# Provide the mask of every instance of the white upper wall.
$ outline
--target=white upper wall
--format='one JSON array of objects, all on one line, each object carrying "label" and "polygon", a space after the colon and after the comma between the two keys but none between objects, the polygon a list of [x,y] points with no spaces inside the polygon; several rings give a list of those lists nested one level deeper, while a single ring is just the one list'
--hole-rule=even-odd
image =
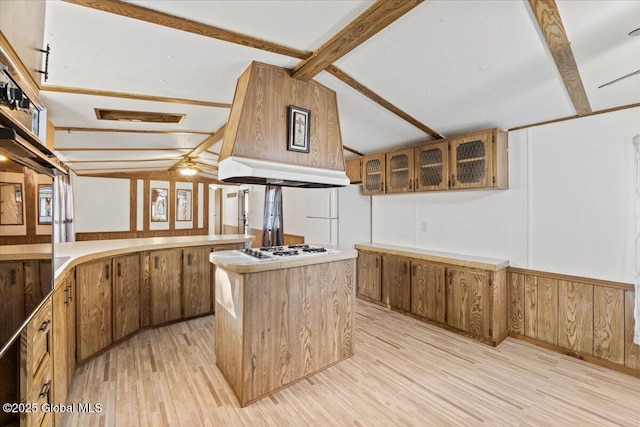
[{"label": "white upper wall", "polygon": [[441,250],[458,253],[509,259],[513,266],[600,279],[633,283],[634,265],[635,209],[634,152],[632,142],[634,136],[640,134],[640,107],[511,132],[509,136],[509,167],[510,189],[503,191],[491,190],[442,192],[376,196],[372,197],[372,238],[375,242]]},{"label": "white upper wall", "polygon": [[72,184],[74,204],[74,211],[75,231],[80,233],[85,232],[104,232],[129,231],[130,223],[129,215],[130,203],[130,179],[99,178],[83,177],[72,174]]}]

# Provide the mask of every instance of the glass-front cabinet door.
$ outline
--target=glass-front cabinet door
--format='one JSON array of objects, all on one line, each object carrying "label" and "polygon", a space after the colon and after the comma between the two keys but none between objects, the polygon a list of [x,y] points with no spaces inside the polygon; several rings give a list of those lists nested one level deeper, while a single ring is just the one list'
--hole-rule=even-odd
[{"label": "glass-front cabinet door", "polygon": [[437,143],[431,143],[427,145],[415,148],[415,191],[424,191],[447,190],[449,186],[448,140]]},{"label": "glass-front cabinet door", "polygon": [[385,154],[382,153],[364,157],[362,160],[362,179],[363,177],[362,191],[363,195],[381,194],[385,193]]},{"label": "glass-front cabinet door", "polygon": [[414,169],[413,154],[414,156],[414,148],[395,151],[396,152],[386,153],[386,193],[394,193],[409,192],[413,191]]},{"label": "glass-front cabinet door", "polygon": [[490,131],[470,135],[457,139],[451,139],[451,189],[470,188],[483,188],[492,187],[492,134]]}]

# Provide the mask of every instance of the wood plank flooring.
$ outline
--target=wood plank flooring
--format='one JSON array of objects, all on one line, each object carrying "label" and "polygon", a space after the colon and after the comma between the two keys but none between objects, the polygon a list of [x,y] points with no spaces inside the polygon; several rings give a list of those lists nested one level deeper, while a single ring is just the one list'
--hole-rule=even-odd
[{"label": "wood plank flooring", "polygon": [[514,426],[637,426],[640,419],[640,379],[591,364],[510,338],[494,348],[357,299],[356,312],[355,356],[305,380],[245,408],[241,408],[215,365],[214,344],[214,316],[209,316],[143,332],[83,365],[76,372],[67,403],[102,403],[104,410],[100,413],[70,413],[63,416],[63,426],[391,426],[497,425]]}]

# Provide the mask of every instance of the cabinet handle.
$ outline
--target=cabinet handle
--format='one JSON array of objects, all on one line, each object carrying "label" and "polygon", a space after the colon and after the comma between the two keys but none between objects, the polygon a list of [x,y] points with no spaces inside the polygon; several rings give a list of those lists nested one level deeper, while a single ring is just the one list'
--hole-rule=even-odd
[{"label": "cabinet handle", "polygon": [[412,267],[412,275],[415,276],[416,272],[416,267],[414,264]]},{"label": "cabinet handle", "polygon": [[110,276],[110,266],[108,263],[105,267],[106,273],[106,279],[108,280]]},{"label": "cabinet handle", "polygon": [[10,285],[12,286],[16,285],[17,279],[17,273],[16,269],[12,269],[9,271],[10,279]]},{"label": "cabinet handle", "polygon": [[69,295],[70,287],[68,284],[65,288],[64,293],[65,291],[65,299],[64,304],[67,305],[69,304],[70,294]]},{"label": "cabinet handle", "polygon": [[192,262],[192,255],[193,254],[189,253],[187,255],[187,265],[190,266],[191,266]]},{"label": "cabinet handle", "polygon": [[376,258],[375,261],[375,268],[378,268],[378,258]]},{"label": "cabinet handle", "polygon": [[68,297],[69,301],[72,301],[73,300],[71,290],[72,292],[72,284],[69,284],[68,286],[69,292]]},{"label": "cabinet handle", "polygon": [[122,277],[121,262],[117,262],[117,273],[118,277]]},{"label": "cabinet handle", "polygon": [[159,264],[158,256],[155,256],[154,259],[154,268],[157,269],[158,269],[158,262]]},{"label": "cabinet handle", "polygon": [[407,274],[407,264],[405,261],[404,266],[404,274]]},{"label": "cabinet handle", "polygon": [[455,174],[452,174],[451,185],[453,188],[455,185]]},{"label": "cabinet handle", "polygon": [[52,320],[47,320],[43,322],[38,330],[38,331],[43,332],[47,331],[49,325],[51,321]]},{"label": "cabinet handle", "polygon": [[51,385],[51,381],[49,380],[44,384],[40,393],[39,392],[39,397],[44,397],[48,395]]}]

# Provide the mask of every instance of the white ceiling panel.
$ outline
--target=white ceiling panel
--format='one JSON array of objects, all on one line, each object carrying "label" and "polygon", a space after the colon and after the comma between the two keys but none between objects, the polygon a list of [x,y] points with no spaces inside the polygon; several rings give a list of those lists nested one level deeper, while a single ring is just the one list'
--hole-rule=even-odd
[{"label": "white ceiling panel", "polygon": [[212,162],[217,162],[219,156],[209,151],[205,151],[199,155],[198,158],[200,160],[204,160]]},{"label": "white ceiling panel", "polygon": [[322,72],[315,80],[336,91],[343,144],[349,147],[366,154],[384,150],[396,146],[400,146],[415,142],[426,141],[431,139],[428,135],[353,89],[326,72]]},{"label": "white ceiling panel", "polygon": [[558,72],[530,14],[529,6],[520,1],[429,1],[422,4],[336,63],[339,67],[359,81],[438,132],[447,135],[496,126],[504,129],[575,114]]},{"label": "white ceiling panel", "polygon": [[351,0],[333,0],[313,1],[307,0],[285,1],[257,0],[216,1],[187,0],[177,1],[155,0],[129,0],[128,2],[174,15],[259,38],[297,49],[311,51],[315,49],[373,3],[373,1]]},{"label": "white ceiling panel", "polygon": [[594,111],[640,102],[640,74],[633,76],[609,86],[598,89],[601,85],[630,73],[640,70],[640,36],[627,36],[630,32],[640,27],[640,1],[611,1],[603,8],[601,2],[587,1],[558,1],[558,9],[562,18],[591,106]]},{"label": "white ceiling panel", "polygon": [[126,160],[127,161],[144,161],[149,159],[160,160],[166,160],[176,162],[181,159],[181,154],[173,151],[65,151],[63,154],[66,159],[71,162],[94,161],[98,161],[102,162],[111,160],[116,161]]},{"label": "white ceiling panel", "polygon": [[116,132],[97,132],[75,131],[58,130],[55,134],[55,148],[72,149],[84,148],[93,149],[123,149],[131,148],[178,149],[185,152],[194,148],[202,142],[208,136],[199,134],[158,134],[138,133]]},{"label": "white ceiling panel", "polygon": [[165,27],[58,1],[48,1],[46,13],[45,42],[51,44],[50,73],[48,84],[162,96],[224,102],[231,103],[237,78],[252,60],[290,67],[294,66],[298,60]]},{"label": "white ceiling panel", "polygon": [[[143,128],[149,130],[186,130],[202,132],[213,132],[227,121],[230,109],[226,108],[207,107],[183,104],[135,100],[119,98],[41,91],[41,98],[50,111],[49,118],[56,127],[86,127],[110,129],[114,128],[126,130]],[[186,114],[180,123],[146,123],[108,120],[98,120],[94,108],[181,114]]]}]

